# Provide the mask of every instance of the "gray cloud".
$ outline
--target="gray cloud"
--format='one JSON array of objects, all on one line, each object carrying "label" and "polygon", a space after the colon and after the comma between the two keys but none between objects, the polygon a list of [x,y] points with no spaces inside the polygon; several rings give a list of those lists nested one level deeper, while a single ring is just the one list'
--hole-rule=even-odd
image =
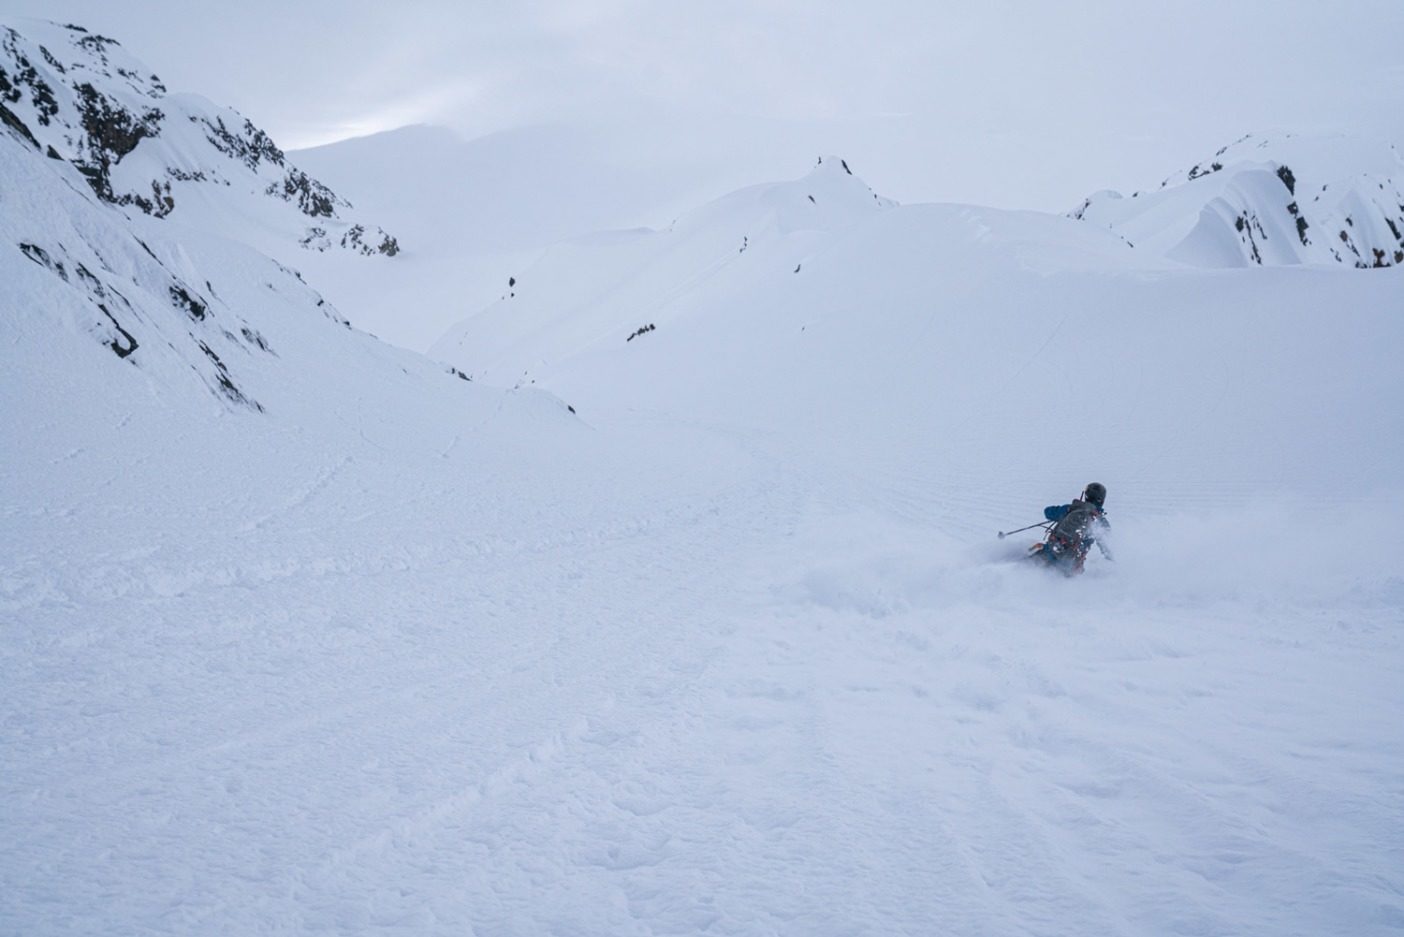
[{"label": "gray cloud", "polygon": [[422,121],[440,123],[471,136],[547,122],[609,123],[641,141],[669,133],[677,148],[757,149],[777,154],[819,149],[861,153],[871,182],[899,198],[945,198],[1062,209],[1091,187],[1144,185],[1248,131],[1274,127],[1363,130],[1397,138],[1404,134],[1399,105],[1404,82],[1394,46],[1404,33],[1404,5],[1391,0],[1322,4],[1313,0],[1196,0],[1154,5],[1096,0],[1071,4],[908,2],[818,5],[789,0],[679,4],[626,0],[461,3],[436,0],[380,5],[315,0],[188,4],[159,0],[0,0],[3,12],[78,22],[118,38],[176,89],[195,90],[238,108],[291,148]]}]

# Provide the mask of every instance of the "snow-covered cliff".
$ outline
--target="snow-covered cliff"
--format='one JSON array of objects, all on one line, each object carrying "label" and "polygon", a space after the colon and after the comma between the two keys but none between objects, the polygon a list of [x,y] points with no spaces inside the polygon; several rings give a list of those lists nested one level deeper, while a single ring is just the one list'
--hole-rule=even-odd
[{"label": "snow-covered cliff", "polygon": [[1404,264],[1404,160],[1394,145],[1344,136],[1279,135],[1250,135],[1218,151],[1213,157],[1165,180],[1156,191],[1135,193],[1129,198],[1113,191],[1096,192],[1071,214],[1075,218],[1112,229],[1141,250],[1197,266],[1224,267],[1248,265],[1341,264],[1363,269]]},{"label": "snow-covered cliff", "polygon": [[289,162],[270,136],[239,114],[196,95],[171,93],[155,74],[112,39],[76,26],[29,20],[0,21],[0,121],[52,158],[75,166],[101,200],[158,218],[170,218],[266,247],[296,243],[313,250],[343,249],[366,255],[395,255],[400,251],[396,238],[354,214],[350,203]]}]

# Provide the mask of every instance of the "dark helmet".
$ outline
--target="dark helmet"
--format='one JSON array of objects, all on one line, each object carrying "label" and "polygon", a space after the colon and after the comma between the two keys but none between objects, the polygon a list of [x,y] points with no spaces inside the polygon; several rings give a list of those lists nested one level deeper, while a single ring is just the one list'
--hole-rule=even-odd
[{"label": "dark helmet", "polygon": [[1087,485],[1084,494],[1084,499],[1100,508],[1104,506],[1107,490],[1105,486],[1100,483],[1094,482]]}]

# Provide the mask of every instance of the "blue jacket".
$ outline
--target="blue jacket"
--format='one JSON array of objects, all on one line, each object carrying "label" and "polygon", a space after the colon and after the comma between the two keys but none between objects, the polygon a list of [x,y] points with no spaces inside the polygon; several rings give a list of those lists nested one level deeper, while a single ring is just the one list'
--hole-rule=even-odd
[{"label": "blue jacket", "polygon": [[[1059,505],[1049,506],[1044,509],[1044,513],[1047,520],[1054,522],[1060,521],[1069,513],[1072,508],[1072,503],[1064,505]],[[1105,519],[1105,509],[1098,509],[1101,516],[1098,520],[1105,526],[1109,526]]]}]

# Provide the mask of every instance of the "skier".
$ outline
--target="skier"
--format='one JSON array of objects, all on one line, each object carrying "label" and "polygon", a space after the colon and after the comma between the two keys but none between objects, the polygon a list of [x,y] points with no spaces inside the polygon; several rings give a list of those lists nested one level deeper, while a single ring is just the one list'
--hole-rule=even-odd
[{"label": "skier", "polygon": [[1042,564],[1059,570],[1069,577],[1082,573],[1087,554],[1094,543],[1108,560],[1112,559],[1111,552],[1099,538],[1101,533],[1110,529],[1104,507],[1106,488],[1100,482],[1089,483],[1080,497],[1065,505],[1055,505],[1044,508],[1045,517],[1053,523],[1044,542],[1036,545],[1031,552],[1031,557]]}]

